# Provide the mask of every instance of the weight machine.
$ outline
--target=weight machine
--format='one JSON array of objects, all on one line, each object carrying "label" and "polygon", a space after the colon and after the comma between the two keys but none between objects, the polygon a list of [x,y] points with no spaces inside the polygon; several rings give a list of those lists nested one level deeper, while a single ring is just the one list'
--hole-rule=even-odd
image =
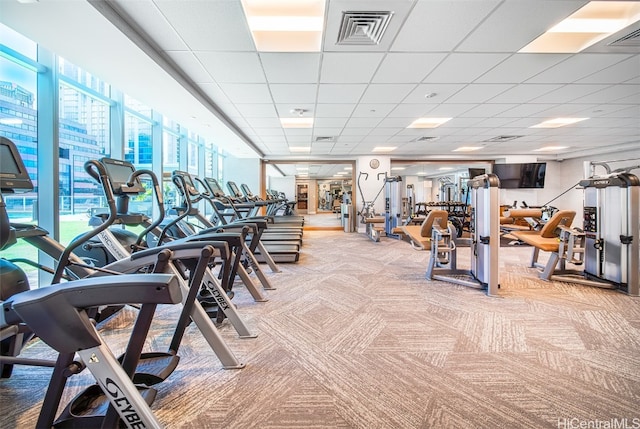
[{"label": "weight machine", "polygon": [[618,289],[632,296],[640,296],[639,276],[640,242],[639,238],[640,180],[633,174],[622,172],[616,172],[605,175],[593,177],[580,181],[579,185],[584,188],[583,230],[563,228],[560,234],[560,248],[557,255],[551,256],[561,262],[567,261],[577,265],[584,265],[583,271],[554,271],[555,263],[552,268],[548,263],[544,273],[547,279],[572,282],[591,286]]},{"label": "weight machine", "polygon": [[394,238],[400,238],[400,234],[394,231],[403,224],[403,201],[402,176],[385,176],[385,232],[387,236]]},{"label": "weight machine", "polygon": [[[380,242],[380,233],[386,231],[378,225],[385,224],[385,217],[376,215],[374,207],[375,202],[381,193],[385,188],[386,184],[386,180],[375,196],[372,201],[366,201],[362,189],[360,182],[361,177],[365,175],[365,182],[368,178],[368,173],[364,172],[360,172],[358,176],[357,185],[362,201],[362,208],[358,214],[360,215],[361,223],[365,224],[367,236],[375,242]],[[381,175],[386,177],[386,172],[384,173],[378,173],[377,180],[380,180]]]},{"label": "weight machine", "polygon": [[[499,265],[498,257],[500,244],[499,221],[499,180],[497,176],[492,174],[487,174],[473,178],[468,182],[469,190],[471,194],[471,206],[470,239],[455,239],[456,235],[454,227],[450,224],[448,228],[434,225],[432,229],[431,252],[426,274],[427,280],[439,280],[480,289],[486,289],[489,296],[497,296],[499,287],[498,269]],[[469,270],[457,269],[457,242],[461,243],[464,240],[469,240],[471,261]]]}]

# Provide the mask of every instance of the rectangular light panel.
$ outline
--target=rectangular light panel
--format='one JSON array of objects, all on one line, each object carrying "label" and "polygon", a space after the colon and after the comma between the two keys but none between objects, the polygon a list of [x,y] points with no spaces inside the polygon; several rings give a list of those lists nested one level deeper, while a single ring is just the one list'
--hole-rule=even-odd
[{"label": "rectangular light panel", "polygon": [[249,27],[257,50],[261,52],[321,52],[322,37],[324,25],[325,0],[242,0],[242,4]]}]

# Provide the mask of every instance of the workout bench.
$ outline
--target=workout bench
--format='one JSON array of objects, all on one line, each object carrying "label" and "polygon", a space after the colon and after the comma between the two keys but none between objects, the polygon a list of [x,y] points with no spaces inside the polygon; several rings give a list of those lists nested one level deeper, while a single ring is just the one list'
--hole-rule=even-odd
[{"label": "workout bench", "polygon": [[[526,231],[515,231],[511,232],[512,235],[523,242],[533,246],[533,250],[530,265],[533,268],[543,268],[540,278],[546,280],[550,280],[551,276],[554,272],[559,261],[560,261],[562,271],[564,268],[566,246],[563,244],[561,253],[561,232],[562,228],[569,229],[576,215],[576,211],[562,210],[552,216],[539,232],[534,230]],[[538,264],[538,259],[540,250],[551,253],[546,265]]]},{"label": "workout bench", "polygon": [[444,210],[431,210],[421,225],[403,225],[400,227],[401,233],[408,237],[413,248],[417,250],[429,250],[431,245],[432,231],[434,224],[438,224],[440,228],[447,228],[448,218],[448,212]]}]

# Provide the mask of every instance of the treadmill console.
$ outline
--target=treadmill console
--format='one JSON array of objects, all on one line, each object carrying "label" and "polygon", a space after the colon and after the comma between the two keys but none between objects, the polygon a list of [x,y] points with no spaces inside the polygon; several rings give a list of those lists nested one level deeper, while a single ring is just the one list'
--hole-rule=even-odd
[{"label": "treadmill console", "polygon": [[204,178],[205,181],[210,188],[214,195],[214,197],[225,197],[225,194],[221,187],[216,179],[210,178]]}]

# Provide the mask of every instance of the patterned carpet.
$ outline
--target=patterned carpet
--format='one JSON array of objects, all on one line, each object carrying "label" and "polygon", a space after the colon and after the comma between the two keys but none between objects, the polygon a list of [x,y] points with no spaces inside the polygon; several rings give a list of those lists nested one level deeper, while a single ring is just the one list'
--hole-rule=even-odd
[{"label": "patterned carpet", "polygon": [[[219,329],[245,369],[225,371],[192,323],[180,350],[181,361],[175,373],[158,387],[159,395],[152,409],[167,428],[554,428],[595,427],[640,427],[640,300],[618,292],[558,282],[547,283],[537,279],[535,270],[526,267],[531,248],[508,247],[500,250],[501,297],[490,297],[478,290],[443,282],[428,282],[424,277],[428,252],[414,251],[406,242],[385,238],[376,244],[362,234],[333,231],[306,231],[300,263],[281,265],[282,273],[267,274],[277,290],[268,292],[269,302],[257,304],[239,283],[234,300],[248,325],[260,335],[254,339],[239,339],[227,320]],[[51,369],[16,367],[13,377],[0,381],[0,428],[33,428]],[[122,349],[135,310],[126,310],[109,322],[102,331],[114,350]],[[164,307],[148,342],[149,349],[165,349],[178,308]],[[47,356],[48,348],[35,341],[24,353],[34,356]],[[82,374],[71,379],[71,393],[91,381],[90,376]],[[466,267],[469,249],[460,250],[459,267]]]}]

